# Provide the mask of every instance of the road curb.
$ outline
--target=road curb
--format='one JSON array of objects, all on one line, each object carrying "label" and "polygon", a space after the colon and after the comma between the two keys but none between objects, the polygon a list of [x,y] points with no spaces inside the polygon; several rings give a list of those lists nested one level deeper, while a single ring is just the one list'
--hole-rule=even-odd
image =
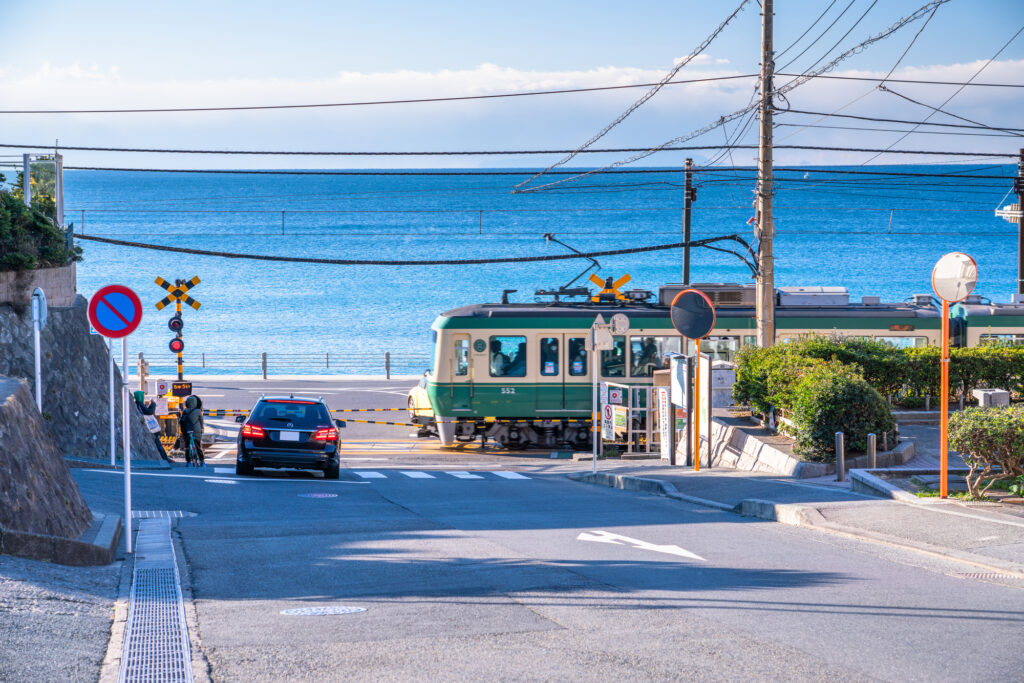
[{"label": "road curb", "polygon": [[743,516],[826,532],[858,540],[894,547],[948,560],[953,560],[1015,578],[1024,579],[1024,565],[933,545],[928,543],[898,538],[875,532],[854,528],[828,521],[815,506],[792,503],[781,503],[760,499],[745,499],[735,506],[680,493],[671,483],[655,479],[605,473],[574,473],[566,476],[572,480],[615,488],[656,494],[683,501],[736,513]]},{"label": "road curb", "polygon": [[90,527],[77,538],[67,538],[10,529],[0,527],[0,553],[69,566],[98,566],[110,564],[114,558],[122,529],[120,516],[113,514],[105,514],[94,513]]}]

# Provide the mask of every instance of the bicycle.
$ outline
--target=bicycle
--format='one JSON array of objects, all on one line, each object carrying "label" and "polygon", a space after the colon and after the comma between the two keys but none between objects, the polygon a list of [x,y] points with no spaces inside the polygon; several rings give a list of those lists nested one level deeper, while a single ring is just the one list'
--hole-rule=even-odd
[{"label": "bicycle", "polygon": [[205,466],[205,456],[200,445],[195,442],[193,435],[189,432],[188,437],[188,441],[185,447],[185,452],[186,466],[201,467]]}]

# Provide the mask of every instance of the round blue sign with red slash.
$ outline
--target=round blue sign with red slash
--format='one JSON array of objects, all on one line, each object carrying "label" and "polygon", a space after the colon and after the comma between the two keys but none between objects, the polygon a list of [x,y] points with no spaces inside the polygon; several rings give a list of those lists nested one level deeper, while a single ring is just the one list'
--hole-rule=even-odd
[{"label": "round blue sign with red slash", "polygon": [[103,287],[93,295],[89,303],[88,316],[90,322],[100,335],[110,338],[120,338],[130,335],[141,323],[143,306],[136,293],[128,287],[114,284]]}]

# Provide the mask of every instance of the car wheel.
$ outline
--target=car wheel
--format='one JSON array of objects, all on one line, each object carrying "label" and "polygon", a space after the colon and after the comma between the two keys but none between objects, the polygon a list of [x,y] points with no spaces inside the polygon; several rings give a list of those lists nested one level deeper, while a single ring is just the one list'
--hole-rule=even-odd
[{"label": "car wheel", "polygon": [[251,464],[244,463],[239,459],[236,463],[236,467],[235,469],[236,475],[244,476],[253,474],[254,469]]},{"label": "car wheel", "polygon": [[328,464],[324,471],[324,478],[327,479],[336,480],[340,479],[340,462],[332,465]]}]

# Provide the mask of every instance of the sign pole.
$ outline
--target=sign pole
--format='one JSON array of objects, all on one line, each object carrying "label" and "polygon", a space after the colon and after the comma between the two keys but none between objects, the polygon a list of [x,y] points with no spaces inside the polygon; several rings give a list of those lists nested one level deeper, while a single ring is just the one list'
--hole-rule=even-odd
[{"label": "sign pole", "polygon": [[122,338],[122,421],[124,465],[124,490],[125,512],[126,553],[132,553],[131,478],[130,447],[130,422],[129,387],[127,379],[127,336]]},{"label": "sign pole", "polygon": [[592,325],[590,333],[591,337],[591,356],[590,361],[593,383],[592,396],[593,400],[592,407],[592,449],[593,453],[592,462],[592,472],[596,474],[596,465],[598,453],[598,442],[601,437],[601,432],[598,428],[598,416],[600,408],[598,406],[598,362],[599,356],[596,346],[596,326]]},{"label": "sign pole", "polygon": [[41,361],[40,338],[40,303],[37,297],[33,296],[31,304],[32,308],[31,313],[32,314],[33,326],[35,365],[35,390],[37,407],[40,413],[42,413]]},{"label": "sign pole", "polygon": [[941,332],[942,336],[940,372],[940,498],[945,499],[948,494],[948,404],[949,382],[949,301],[942,299],[942,323]]},{"label": "sign pole", "polygon": [[109,399],[110,445],[110,463],[112,467],[116,467],[116,430],[115,407],[115,361],[113,356],[112,343],[112,339],[108,337],[109,375]]}]

